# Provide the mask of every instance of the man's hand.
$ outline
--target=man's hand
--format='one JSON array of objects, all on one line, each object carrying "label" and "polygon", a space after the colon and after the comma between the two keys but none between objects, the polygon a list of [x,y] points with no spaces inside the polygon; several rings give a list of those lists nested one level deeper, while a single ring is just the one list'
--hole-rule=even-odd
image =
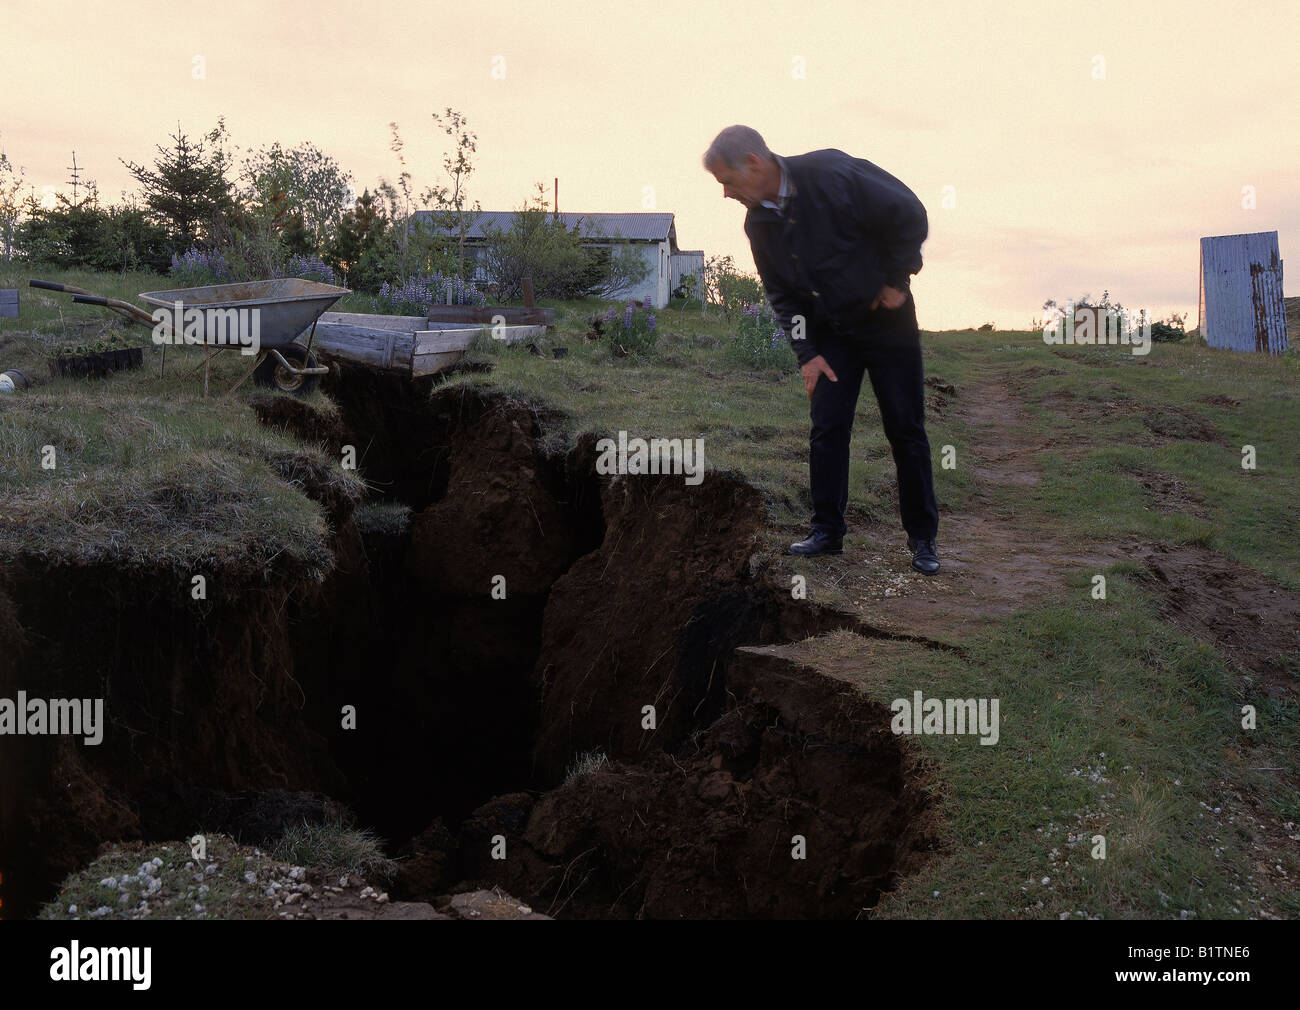
[{"label": "man's hand", "polygon": [[824,374],[833,382],[838,381],[836,375],[822,356],[819,355],[801,366],[801,372],[804,378],[807,395],[811,399],[820,376]]},{"label": "man's hand", "polygon": [[871,304],[871,309],[875,310],[879,305],[891,310],[899,308],[906,302],[907,296],[906,292],[884,285]]}]

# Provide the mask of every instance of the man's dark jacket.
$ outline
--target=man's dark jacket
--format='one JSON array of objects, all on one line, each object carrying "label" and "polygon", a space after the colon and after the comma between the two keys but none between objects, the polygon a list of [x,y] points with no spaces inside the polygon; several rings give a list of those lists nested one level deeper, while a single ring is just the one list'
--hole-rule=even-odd
[{"label": "man's dark jacket", "polygon": [[[817,341],[849,338],[891,343],[906,338],[893,323],[899,311],[869,307],[884,284],[908,291],[909,276],[922,268],[921,246],[929,233],[925,207],[906,185],[874,164],[831,148],[782,159],[790,188],[783,214],[758,205],[747,212],[745,229],[765,292],[802,365],[818,355]],[[792,319],[799,314],[806,320],[803,339],[794,339]]]}]

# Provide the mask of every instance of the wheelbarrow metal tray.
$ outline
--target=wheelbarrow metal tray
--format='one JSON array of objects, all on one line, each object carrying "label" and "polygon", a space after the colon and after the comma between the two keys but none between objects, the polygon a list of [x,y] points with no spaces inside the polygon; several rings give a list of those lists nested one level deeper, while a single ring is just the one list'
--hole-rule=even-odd
[{"label": "wheelbarrow metal tray", "polygon": [[255,309],[259,312],[260,345],[265,348],[285,347],[310,328],[317,318],[350,289],[296,278],[276,279],[145,292],[139,296],[149,307],[170,309],[179,301],[185,311],[196,309],[205,312],[204,343],[208,342],[213,329],[209,312],[214,310]]}]

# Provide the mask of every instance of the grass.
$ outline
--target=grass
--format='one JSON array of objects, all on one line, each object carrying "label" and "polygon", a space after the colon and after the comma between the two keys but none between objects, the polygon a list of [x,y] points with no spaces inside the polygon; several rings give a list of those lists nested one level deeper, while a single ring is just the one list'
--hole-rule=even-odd
[{"label": "grass", "polygon": [[57,896],[43,907],[38,918],[51,920],[172,918],[177,919],[263,919],[275,917],[276,896],[265,894],[273,881],[285,890],[291,885],[290,868],[259,848],[241,845],[223,835],[209,834],[202,859],[195,859],[189,844],[177,841],[146,844],[139,842],[113,844],[86,868],[66,878]]},{"label": "grass", "polygon": [[[1252,792],[1279,804],[1295,794],[1258,767],[1285,766],[1295,773],[1300,720],[1296,704],[1270,704],[1250,742],[1244,742],[1236,680],[1217,653],[1164,626],[1140,586],[1111,570],[1109,600],[1090,609],[1068,605],[1063,597],[992,625],[959,655],[896,642],[863,639],[846,630],[806,642],[793,650],[796,659],[839,674],[884,706],[919,689],[928,698],[999,698],[1002,733],[996,746],[982,746],[974,736],[914,736],[908,744],[922,749],[932,769],[930,791],[941,803],[945,827],[944,849],[923,872],[902,882],[873,912],[883,918],[1164,917],[1239,918],[1285,913],[1290,882],[1263,865],[1257,815],[1241,797]],[[1294,821],[1295,811],[1279,806],[1273,816]],[[1105,840],[1104,858],[1095,858],[1098,835]]]},{"label": "grass", "polygon": [[396,863],[384,855],[381,841],[375,833],[338,823],[305,823],[289,829],[272,850],[273,857],[282,861],[323,871],[328,876],[355,874],[369,880],[388,882],[396,875]]},{"label": "grass", "polygon": [[609,759],[604,753],[598,750],[579,753],[567,769],[563,785],[568,785],[585,777],[596,773],[603,767],[609,764]]},{"label": "grass", "polygon": [[274,919],[283,899],[295,891],[342,876],[380,883],[392,879],[397,865],[384,856],[376,836],[336,823],[291,827],[268,852],[219,834],[205,834],[202,858],[197,858],[188,842],[122,843],[109,845],[89,866],[65,879],[57,896],[43,907],[38,918],[53,920],[104,919]]},{"label": "grass", "polygon": [[[0,362],[31,377],[33,389],[0,400],[0,557],[37,556],[52,562],[145,564],[189,569],[202,564],[263,569],[275,564],[320,577],[333,562],[327,546],[329,531],[317,502],[307,495],[313,481],[333,484],[335,491],[358,501],[365,491],[362,479],[319,452],[257,423],[247,399],[264,394],[249,384],[233,396],[203,396],[201,382],[178,383],[177,364],[201,361],[197,349],[172,349],[168,379],[158,379],[159,348],[147,344],[144,368],[98,380],[49,377],[43,361],[68,339],[85,342],[108,330],[121,330],[137,343],[148,341],[147,330],[114,322],[103,310],[71,305],[66,296],[32,291],[22,305],[23,317],[0,324]],[[163,279],[146,275],[123,278],[61,273],[53,279],[118,296],[159,286]],[[221,391],[249,366],[246,358],[227,353],[214,369],[214,391]],[[310,399],[322,412],[337,410],[327,398],[316,392]],[[10,277],[0,285],[16,285],[21,278]]]},{"label": "grass", "polygon": [[[1223,657],[1165,624],[1129,564],[1108,570],[1108,601],[1084,608],[1082,581],[1012,617],[988,621],[960,655],[838,632],[800,645],[808,661],[843,674],[882,704],[920,688],[930,697],[1000,697],[1003,726],[998,746],[982,747],[971,737],[913,737],[934,767],[932,787],[942,802],[945,847],[922,873],[901,883],[873,913],[885,917],[1242,917],[1300,912],[1288,881],[1294,879],[1300,742],[1295,702],[1259,699],[1259,729],[1242,732],[1243,681]],[[983,380],[1011,383],[1025,402],[1041,478],[1037,484],[990,484],[967,466],[934,472],[941,508],[991,510],[1069,541],[1195,543],[1218,551],[1300,591],[1300,550],[1293,490],[1300,485],[1300,357],[1271,358],[1164,343],[1142,358],[1119,348],[1049,348],[1037,332],[924,333],[925,371],[954,385],[957,405]],[[152,348],[144,370],[95,383],[60,379],[0,401],[0,550],[64,555],[87,543],[100,556],[191,558],[196,555],[320,557],[325,533],[318,507],[281,477],[276,454],[304,450],[255,425],[241,397],[202,399],[193,388],[159,384]],[[586,317],[607,302],[555,303],[557,326],[536,357],[521,347],[480,340],[470,354],[493,371],[456,373],[445,385],[482,387],[562,414],[545,437],[558,450],[585,432],[703,438],[710,469],[741,474],[763,492],[769,556],[807,522],[807,400],[793,370],[740,371],[727,362],[728,323],[673,307],[658,313],[659,347],[649,360],[630,361],[585,338]],[[859,400],[851,470],[850,523],[897,525],[893,466],[868,390]],[[21,320],[0,321],[0,367],[36,367],[51,347],[105,324],[100,310],[46,304],[26,299]],[[953,444],[962,460],[971,435],[952,409],[927,422],[934,454]],[[126,296],[161,285],[150,278],[82,278],[84,287]],[[1154,474],[1180,482],[1195,508],[1171,508],[1142,484]],[[398,531],[410,518],[401,509],[365,508],[357,518],[370,529]],[[47,443],[59,447],[59,470],[41,470],[38,451]],[[213,370],[228,386],[239,370],[226,360]],[[1256,447],[1257,469],[1241,469],[1243,445]],[[1091,856],[1096,834],[1106,838],[1106,859]]]}]

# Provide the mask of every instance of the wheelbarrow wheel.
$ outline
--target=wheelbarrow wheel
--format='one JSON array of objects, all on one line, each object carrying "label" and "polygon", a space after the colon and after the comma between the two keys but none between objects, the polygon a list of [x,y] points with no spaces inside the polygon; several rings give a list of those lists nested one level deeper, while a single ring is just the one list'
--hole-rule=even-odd
[{"label": "wheelbarrow wheel", "polygon": [[[254,382],[260,385],[299,395],[306,395],[316,388],[319,376],[315,375],[297,375],[286,369],[269,351],[265,358],[254,373]],[[303,347],[295,344],[276,348],[288,362],[297,368],[318,367],[317,359]]]}]

